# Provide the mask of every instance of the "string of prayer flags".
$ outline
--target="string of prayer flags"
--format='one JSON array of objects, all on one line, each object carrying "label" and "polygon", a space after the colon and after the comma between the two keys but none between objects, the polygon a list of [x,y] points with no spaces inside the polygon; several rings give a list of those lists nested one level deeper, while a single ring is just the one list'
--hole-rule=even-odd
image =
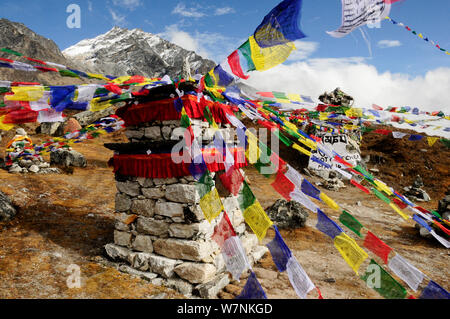
[{"label": "string of prayer flags", "polygon": [[256,277],[256,276],[253,271],[252,271],[240,295],[235,298],[238,299],[267,299],[267,297],[262,287]]},{"label": "string of prayer flags", "polygon": [[341,254],[344,259],[347,263],[354,271],[358,276],[358,271],[362,263],[368,258],[368,254],[358,246],[354,239],[353,239],[343,232],[334,238],[334,244],[335,246]]},{"label": "string of prayer flags", "polygon": [[279,232],[278,228],[274,225],[273,227],[275,231],[275,236],[273,240],[266,245],[268,248],[272,257],[272,259],[280,272],[286,271],[287,264],[292,255],[291,251],[285,243]]},{"label": "string of prayer flags", "polygon": [[413,266],[399,254],[397,254],[389,260],[388,266],[391,271],[405,282],[410,288],[416,292],[424,278],[424,274],[419,270]]},{"label": "string of prayer flags", "polygon": [[393,203],[391,203],[393,202],[389,203],[389,206],[395,211],[405,220],[409,220],[410,218],[409,216],[405,214],[402,210]]},{"label": "string of prayer flags", "polygon": [[422,292],[422,293],[419,298],[420,299],[450,299],[450,293],[448,292],[443,288],[432,280],[430,280],[430,281],[426,287]]},{"label": "string of prayer flags", "polygon": [[362,238],[361,231],[361,229],[365,227],[354,217],[349,213],[344,210],[340,216],[339,221],[344,225],[351,230],[361,238]]},{"label": "string of prayer flags", "polygon": [[445,49],[440,47],[440,45],[435,42],[422,34],[423,33],[418,33],[415,31],[411,29],[411,28],[400,22],[398,22],[392,19],[388,16],[386,16],[385,19],[390,21],[391,22],[395,25],[399,26],[411,32],[420,38],[434,46],[445,53],[445,54],[450,55],[449,51],[448,51]]},{"label": "string of prayer flags", "polygon": [[377,237],[372,232],[368,231],[365,237],[364,243],[364,247],[368,248],[369,250],[382,259],[385,264],[389,263],[388,262],[388,257],[393,248],[390,247]]},{"label": "string of prayer flags", "polygon": [[319,209],[318,208],[317,215],[317,221],[316,228],[333,239],[334,239],[338,236],[343,232],[342,228],[340,227],[324,213]]},{"label": "string of prayer flags", "polygon": [[387,299],[403,299],[406,297],[407,293],[406,289],[391,276],[391,275],[372,259],[365,273],[361,278],[370,287],[376,291],[382,296]]},{"label": "string of prayer flags", "polygon": [[252,205],[245,209],[244,213],[243,211],[244,218],[246,222],[261,242],[265,238],[268,227],[269,228],[274,224],[267,215],[259,202],[260,201],[255,201]]},{"label": "string of prayer flags", "polygon": [[214,188],[200,199],[200,206],[205,217],[210,223],[224,210],[224,208],[218,192],[216,188]]}]

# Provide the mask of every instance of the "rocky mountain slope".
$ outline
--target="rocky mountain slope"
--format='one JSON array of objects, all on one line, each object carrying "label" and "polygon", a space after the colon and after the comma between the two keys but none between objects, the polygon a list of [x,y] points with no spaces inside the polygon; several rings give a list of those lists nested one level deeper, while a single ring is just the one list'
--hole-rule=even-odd
[{"label": "rocky mountain slope", "polygon": [[[69,67],[83,70],[84,64],[76,64],[71,61],[66,59],[55,42],[40,35],[31,30],[23,24],[10,21],[6,19],[0,19],[0,48],[8,48],[21,53],[26,56],[42,60],[65,65]],[[60,75],[52,72],[48,73],[19,71],[5,68],[0,68],[0,80],[34,82],[39,82],[48,85],[80,84],[92,81],[61,77]],[[8,53],[0,52],[0,57],[11,59],[34,65],[39,65],[22,57],[18,57]]]},{"label": "rocky mountain slope", "polygon": [[203,74],[213,68],[215,64],[213,61],[204,59],[192,51],[188,51],[151,33],[147,33],[139,29],[130,30],[118,27],[115,27],[109,31],[95,38],[84,40],[75,45],[64,50],[63,54],[69,59],[76,62],[85,62],[90,67],[101,73],[115,75],[132,75],[136,74],[151,77],[161,77],[167,74],[172,77],[180,75],[182,71],[185,58],[187,57],[194,75],[197,71]]}]

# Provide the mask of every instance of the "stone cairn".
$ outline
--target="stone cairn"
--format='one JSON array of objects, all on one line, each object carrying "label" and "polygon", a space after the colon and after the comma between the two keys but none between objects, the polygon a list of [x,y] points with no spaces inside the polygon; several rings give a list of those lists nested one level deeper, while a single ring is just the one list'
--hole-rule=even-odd
[{"label": "stone cairn", "polygon": [[[105,246],[106,254],[117,262],[119,270],[148,280],[151,284],[173,288],[188,297],[214,298],[230,281],[219,246],[211,237],[214,232],[214,228],[220,220],[221,216],[210,224],[205,218],[199,205],[200,199],[194,178],[190,176],[175,178],[150,178],[120,175],[116,173],[117,194],[115,200],[116,218],[114,236],[114,242]],[[145,149],[152,149],[152,145],[168,145],[182,139],[184,130],[180,125],[180,120],[173,121],[155,121],[127,127],[126,134],[132,146],[145,145]],[[267,252],[266,246],[259,246],[257,236],[247,231],[243,216],[236,198],[231,195],[226,198],[222,198],[225,209],[246,252],[248,260],[252,265]],[[208,123],[200,120],[192,120],[195,136],[203,138],[203,143],[212,141],[213,137]],[[220,126],[225,140],[229,137],[230,125]],[[112,145],[104,145],[112,149]]]}]

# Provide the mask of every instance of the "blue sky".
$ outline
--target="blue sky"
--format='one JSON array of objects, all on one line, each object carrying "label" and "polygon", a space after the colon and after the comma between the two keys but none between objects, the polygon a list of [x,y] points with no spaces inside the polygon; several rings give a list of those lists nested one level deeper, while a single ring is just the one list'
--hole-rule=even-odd
[{"label": "blue sky", "polygon": [[[55,0],[40,1],[28,0],[3,0],[1,17],[23,23],[36,32],[54,40],[62,50],[86,38],[91,38],[106,32],[115,25],[130,28],[140,28],[147,32],[161,34],[170,26],[186,32],[192,35],[216,37],[216,42],[211,39],[205,46],[211,58],[218,63],[225,53],[224,49],[231,49],[253,32],[264,16],[277,4],[279,0],[214,1],[140,0],[71,0],[67,1]],[[323,58],[366,57],[381,72],[387,70],[417,75],[437,67],[450,65],[450,57],[400,27],[392,25],[389,21],[383,21],[381,29],[363,28],[367,35],[371,45],[372,57],[359,29],[342,39],[334,39],[324,32],[339,28],[341,17],[341,0],[303,0],[303,9],[301,21],[302,30],[308,35],[302,42],[313,42],[316,49],[308,58]],[[443,47],[450,49],[449,23],[450,0],[406,0],[399,3],[394,4],[390,16],[398,21],[402,22],[432,39]],[[81,8],[81,29],[69,29],[66,25],[67,16],[66,9],[70,3],[78,4]],[[380,48],[377,42],[388,39],[388,44],[400,46]]]},{"label": "blue sky", "polygon": [[[282,0],[229,0],[225,1],[187,0],[42,0],[2,0],[2,10],[0,17],[23,23],[36,32],[55,41],[62,50],[86,38],[92,38],[109,30],[115,25],[131,29],[136,28],[159,35],[189,49],[193,49],[218,63],[241,44],[255,30],[264,16]],[[450,84],[450,57],[406,30],[387,21],[383,21],[380,29],[370,29],[366,26],[362,28],[367,36],[365,41],[359,29],[339,40],[330,36],[325,32],[337,29],[341,21],[341,0],[304,0],[300,25],[307,37],[298,42],[299,51],[273,72],[288,74],[285,68],[291,66],[290,71],[299,70],[303,72],[320,72],[318,77],[324,79],[323,87],[304,85],[314,95],[321,90],[331,90],[340,79],[344,88],[357,91],[375,86],[378,81],[387,87],[397,83],[400,78],[404,87],[420,81],[434,90],[433,94],[440,94],[435,87],[440,80],[440,87],[446,95]],[[450,23],[448,17],[450,10],[450,0],[405,0],[393,4],[390,17],[429,37],[444,48],[450,50]],[[73,3],[81,6],[81,29],[69,29],[66,25],[66,20],[69,15],[66,11],[67,6]],[[287,88],[298,91],[304,88],[290,84],[297,80],[293,74]],[[391,93],[394,101],[408,103],[408,92],[402,99],[396,99],[397,91]],[[275,85],[274,91],[279,87],[271,82],[261,81],[262,86]],[[362,88],[360,81],[372,81]],[[384,91],[380,83],[379,95]],[[366,76],[360,77],[360,72],[365,72]],[[344,80],[340,73],[346,74]],[[336,72],[330,73],[330,68]]]}]

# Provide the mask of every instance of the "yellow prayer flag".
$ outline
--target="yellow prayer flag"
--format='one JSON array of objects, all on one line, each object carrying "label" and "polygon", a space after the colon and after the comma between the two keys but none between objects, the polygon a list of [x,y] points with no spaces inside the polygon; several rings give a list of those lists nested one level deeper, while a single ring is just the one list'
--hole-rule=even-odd
[{"label": "yellow prayer flag", "polygon": [[214,189],[201,198],[200,202],[200,206],[204,214],[206,219],[211,223],[224,209],[223,205],[217,190],[215,187]]},{"label": "yellow prayer flag", "polygon": [[100,102],[101,98],[95,98],[91,100],[90,105],[90,111],[94,112],[103,110],[111,106],[112,105],[110,101],[104,101]]},{"label": "yellow prayer flag", "polygon": [[346,116],[351,117],[358,117],[358,118],[363,116],[363,113],[361,108],[351,108],[345,112]]},{"label": "yellow prayer flag", "polygon": [[109,79],[104,76],[100,74],[86,73],[89,77],[98,79],[107,81],[108,82],[111,80]]},{"label": "yellow prayer flag", "polygon": [[301,136],[298,141],[305,145],[313,150],[317,150],[317,143],[313,141],[302,136]]},{"label": "yellow prayer flag", "polygon": [[307,150],[295,143],[293,143],[292,148],[297,150],[306,155],[309,157],[312,155],[310,151]]},{"label": "yellow prayer flag", "polygon": [[323,120],[321,121],[328,119],[328,117],[330,113],[328,112],[320,112],[319,115],[319,120]]},{"label": "yellow prayer flag", "polygon": [[354,239],[350,238],[347,234],[343,233],[335,237],[334,242],[335,246],[341,254],[344,259],[347,263],[355,272],[358,276],[358,271],[361,265],[368,256],[368,254],[358,246]]},{"label": "yellow prayer flag", "polygon": [[111,80],[109,81],[115,84],[121,84],[125,82],[130,80],[131,78],[131,76],[123,76],[119,77],[111,81]]},{"label": "yellow prayer flag", "polygon": [[248,138],[248,148],[246,151],[246,156],[250,164],[253,164],[257,162],[261,155],[261,151],[258,146],[258,141],[257,137],[248,130],[246,131],[246,135]]},{"label": "yellow prayer flag", "polygon": [[257,71],[264,71],[283,63],[296,48],[293,42],[290,42],[265,48],[261,48],[258,44],[254,38],[254,36],[250,36],[249,40],[251,51],[251,57]]},{"label": "yellow prayer flag", "polygon": [[289,104],[292,102],[288,99],[276,99],[276,102],[279,103],[284,103]]},{"label": "yellow prayer flag", "polygon": [[6,116],[6,115],[4,116],[0,116],[0,130],[4,130],[7,131],[11,130],[14,126],[14,124],[5,124],[3,123],[4,119]]},{"label": "yellow prayer flag", "polygon": [[273,225],[273,223],[268,216],[258,201],[256,199],[255,203],[250,206],[244,211],[243,215],[246,222],[261,242],[265,238],[267,229]]},{"label": "yellow prayer flag", "polygon": [[411,218],[407,215],[398,207],[393,203],[391,203],[393,202],[389,203],[389,206],[395,210],[403,219],[408,220]]},{"label": "yellow prayer flag", "polygon": [[389,188],[387,185],[380,181],[375,179],[374,182],[376,185],[378,190],[381,191],[385,192],[386,194],[390,196],[394,194],[393,193]]},{"label": "yellow prayer flag", "polygon": [[432,147],[435,143],[435,142],[441,138],[437,137],[427,137],[427,140],[430,147]]},{"label": "yellow prayer flag", "polygon": [[40,100],[43,96],[46,89],[42,86],[23,86],[21,87],[11,87],[11,91],[15,94],[13,95],[5,95],[4,97],[5,101],[36,101]]},{"label": "yellow prayer flag", "polygon": [[299,94],[289,94],[287,95],[288,97],[291,101],[302,102],[302,100]]},{"label": "yellow prayer flag", "polygon": [[334,210],[339,211],[340,209],[338,204],[336,203],[324,193],[322,191],[320,194],[320,199],[325,203],[331,208]]}]

